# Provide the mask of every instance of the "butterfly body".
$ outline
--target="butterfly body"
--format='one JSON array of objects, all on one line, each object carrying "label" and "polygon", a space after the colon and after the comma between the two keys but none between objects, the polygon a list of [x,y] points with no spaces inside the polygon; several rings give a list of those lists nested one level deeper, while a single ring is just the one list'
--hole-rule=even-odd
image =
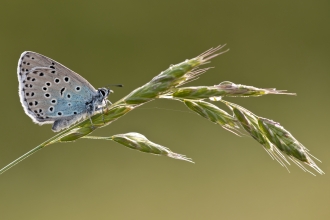
[{"label": "butterfly body", "polygon": [[111,90],[105,88],[101,88],[97,90],[85,79],[76,73],[59,63],[45,56],[31,51],[23,52],[18,63],[18,70],[19,92],[20,100],[26,114],[36,123],[40,125],[45,124],[53,124],[52,130],[56,132],[68,127],[82,119],[89,117],[106,104],[107,98]]}]

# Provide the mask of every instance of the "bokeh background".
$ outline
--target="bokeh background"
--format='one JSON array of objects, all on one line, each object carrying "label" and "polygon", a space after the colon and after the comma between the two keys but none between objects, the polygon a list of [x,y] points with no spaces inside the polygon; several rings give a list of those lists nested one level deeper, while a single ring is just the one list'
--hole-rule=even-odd
[{"label": "bokeh background", "polygon": [[330,219],[330,160],[329,137],[330,1],[211,1],[180,0],[152,1],[143,0],[111,1],[100,0],[88,1],[28,1],[19,0],[15,1],[2,1],[0,9],[0,59],[2,84],[0,163],[1,168],[53,135],[50,125],[37,126],[24,113],[19,101],[16,69],[18,58],[23,51],[30,50],[43,54],[56,60],[82,75],[97,88],[114,83],[123,83],[125,88],[116,88],[110,99],[116,101],[173,64],[192,58],[211,47],[226,43],[230,51],[213,60],[211,65],[216,67],[189,85],[213,85],[226,81],[266,88],[286,89],[291,92],[296,92],[299,96],[267,96],[256,98],[235,98],[228,99],[245,107],[258,115],[278,121],[309,149],[311,153],[323,161],[319,166],[325,171],[326,175],[314,177],[293,165],[289,167],[291,174],[272,160],[257,142],[247,137],[240,138],[230,133],[189,111],[181,103],[167,100],[157,100],[147,104],[93,134],[106,136],[129,132],[138,132],[145,135],[151,140],[192,158],[196,164],[140,153],[109,141],[79,140],[73,143],[52,145],[35,154],[0,176],[0,197],[1,219],[160,219],[326,219]]}]

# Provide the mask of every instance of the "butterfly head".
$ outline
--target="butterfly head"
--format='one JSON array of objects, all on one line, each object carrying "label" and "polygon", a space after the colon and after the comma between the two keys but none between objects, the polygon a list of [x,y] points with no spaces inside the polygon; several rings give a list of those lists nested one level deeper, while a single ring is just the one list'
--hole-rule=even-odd
[{"label": "butterfly head", "polygon": [[101,88],[100,88],[97,90],[98,96],[99,99],[103,101],[103,100],[107,98],[107,96],[111,93],[113,93],[113,91],[104,87],[103,87]]},{"label": "butterfly head", "polygon": [[[103,104],[103,101],[107,100],[108,95],[111,93],[113,93],[113,91],[106,87],[102,87],[97,90],[97,96],[95,100],[96,101],[101,104],[102,102]],[[117,85],[111,85],[109,86],[123,87],[123,85],[119,84],[115,84]]]}]

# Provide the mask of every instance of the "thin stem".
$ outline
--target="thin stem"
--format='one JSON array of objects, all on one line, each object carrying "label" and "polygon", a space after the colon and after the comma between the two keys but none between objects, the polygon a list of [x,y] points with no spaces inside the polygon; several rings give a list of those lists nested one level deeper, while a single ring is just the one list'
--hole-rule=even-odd
[{"label": "thin stem", "polygon": [[106,140],[112,140],[112,139],[108,137],[104,137],[92,136],[83,136],[80,138],[91,139]]},{"label": "thin stem", "polygon": [[22,161],[36,152],[53,143],[55,143],[55,141],[65,132],[62,132],[58,134],[46,141],[29,151],[20,157],[10,163],[1,169],[0,170],[0,175],[4,173],[4,172],[8,170],[17,164]]},{"label": "thin stem", "polygon": [[0,175],[6,171],[20,162],[30,156],[36,152],[40,150],[45,146],[43,145],[39,145],[23,155],[10,163],[4,167],[0,170]]}]

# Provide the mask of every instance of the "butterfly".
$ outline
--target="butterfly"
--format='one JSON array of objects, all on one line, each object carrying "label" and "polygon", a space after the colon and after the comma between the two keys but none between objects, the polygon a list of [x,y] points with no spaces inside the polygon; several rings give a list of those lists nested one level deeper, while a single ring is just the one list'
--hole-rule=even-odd
[{"label": "butterfly", "polygon": [[96,90],[88,81],[78,74],[59,63],[43,55],[31,51],[27,51],[22,53],[18,63],[18,67],[17,71],[19,84],[19,93],[20,101],[26,114],[37,124],[41,125],[46,124],[53,124],[52,131],[56,132],[69,127],[79,121],[92,115],[106,105],[108,101],[107,98],[112,91],[104,87]]}]

